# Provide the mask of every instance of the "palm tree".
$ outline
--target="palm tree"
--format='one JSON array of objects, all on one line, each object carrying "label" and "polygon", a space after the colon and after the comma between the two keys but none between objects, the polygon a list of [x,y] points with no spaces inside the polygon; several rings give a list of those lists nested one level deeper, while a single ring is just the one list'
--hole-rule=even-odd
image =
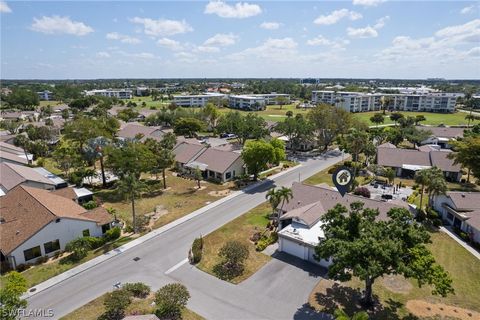
[{"label": "palm tree", "polygon": [[276,190],[276,189],[273,188],[268,191],[266,195],[266,198],[269,202],[272,208],[272,214],[276,214],[275,213],[280,202],[279,196]]},{"label": "palm tree", "polygon": [[289,200],[293,198],[293,193],[291,189],[286,187],[282,187],[277,191],[279,199],[279,200],[281,203],[280,211],[278,214],[277,228],[279,228],[280,216],[280,215],[283,210],[283,208],[284,204],[289,202]]},{"label": "palm tree", "polygon": [[427,185],[427,189],[426,189],[429,199],[429,203],[432,203],[433,199],[432,198],[437,195],[444,194],[446,193],[447,189],[447,184],[444,177],[442,170],[436,167],[433,167],[427,170],[429,170],[429,176],[430,178]]},{"label": "palm tree", "polygon": [[135,199],[141,196],[141,192],[147,190],[147,185],[138,178],[133,174],[126,174],[119,180],[117,186],[119,192],[125,196],[125,198],[130,199],[131,203],[132,211],[132,220],[134,233],[136,233],[138,228],[136,221]]},{"label": "palm tree", "polygon": [[105,148],[110,144],[110,140],[104,137],[100,136],[100,137],[93,138],[87,141],[86,146],[85,144],[84,150],[86,158],[95,162],[99,158],[102,178],[102,185],[105,189],[106,185],[106,179],[104,167],[104,152]]},{"label": "palm tree", "polygon": [[428,183],[430,178],[428,169],[422,169],[424,170],[420,170],[415,173],[414,180],[417,184],[419,184],[421,188],[420,191],[420,201],[419,207],[420,211],[422,208],[423,200],[423,196],[425,188],[425,187]]}]

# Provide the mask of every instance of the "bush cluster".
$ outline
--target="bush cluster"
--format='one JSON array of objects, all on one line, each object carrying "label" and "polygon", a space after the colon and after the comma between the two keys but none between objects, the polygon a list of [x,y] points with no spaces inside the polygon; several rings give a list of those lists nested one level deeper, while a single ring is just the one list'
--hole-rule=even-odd
[{"label": "bush cluster", "polygon": [[203,243],[203,238],[201,237],[195,239],[192,245],[191,252],[191,263],[195,264],[200,262],[202,257]]},{"label": "bush cluster", "polygon": [[149,295],[150,291],[151,290],[149,286],[141,282],[137,282],[135,283],[128,283],[124,284],[122,288],[137,298],[145,298]]},{"label": "bush cluster", "polygon": [[82,204],[83,207],[88,210],[91,210],[98,207],[98,203],[94,200],[92,200],[87,202],[86,202]]},{"label": "bush cluster", "polygon": [[121,234],[121,229],[118,227],[114,227],[106,232],[104,236],[106,242],[115,240],[119,238]]},{"label": "bush cluster", "polygon": [[278,236],[277,232],[271,232],[269,236],[264,235],[260,238],[256,244],[256,251],[263,251],[265,248],[274,243],[277,242],[278,238]]},{"label": "bush cluster", "polygon": [[367,198],[370,198],[371,196],[371,194],[369,189],[365,187],[358,187],[354,190],[354,194],[357,195]]},{"label": "bush cluster", "polygon": [[248,258],[249,254],[248,246],[238,241],[229,241],[219,250],[219,257],[221,258],[221,262],[220,262],[213,267],[213,272],[220,278],[224,280],[229,280],[234,278],[243,274],[244,268],[244,261]]}]

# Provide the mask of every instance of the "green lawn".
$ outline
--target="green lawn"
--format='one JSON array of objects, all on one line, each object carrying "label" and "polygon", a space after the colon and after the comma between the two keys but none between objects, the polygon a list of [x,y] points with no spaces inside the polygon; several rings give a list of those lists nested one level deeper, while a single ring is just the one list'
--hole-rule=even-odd
[{"label": "green lawn", "polygon": [[255,250],[255,246],[249,239],[252,234],[256,231],[262,232],[268,223],[267,215],[271,212],[271,206],[267,203],[263,203],[245,214],[239,217],[213,232],[203,238],[204,244],[202,259],[198,265],[199,269],[214,275],[213,268],[220,260],[218,256],[219,249],[229,240],[236,240],[246,244],[249,249],[249,257],[246,262],[245,266],[245,270],[242,275],[231,280],[231,282],[237,284],[249,277],[269,261],[270,257]]},{"label": "green lawn", "polygon": [[[378,279],[374,285],[374,293],[382,304],[382,308],[372,315],[371,319],[416,319],[409,316],[409,312],[405,306],[408,300],[422,300],[433,303],[441,303],[446,305],[458,307],[476,311],[480,311],[480,285],[480,273],[479,262],[475,257],[444,233],[440,232],[432,232],[431,237],[432,242],[429,247],[435,257],[436,261],[448,271],[453,280],[453,285],[455,293],[444,298],[432,295],[430,287],[426,286],[419,288],[414,280],[407,280],[400,276],[394,277],[396,286],[385,285],[383,279]],[[321,280],[310,296],[309,302],[315,309],[331,312],[336,308],[333,303],[338,303],[350,313],[358,310],[356,306],[357,299],[351,297],[359,294],[364,288],[363,282],[357,279],[351,281],[332,288],[328,281]]]},{"label": "green lawn", "polygon": [[[62,320],[96,320],[102,315],[105,310],[103,303],[106,295],[102,295],[67,315],[59,319]],[[134,298],[131,304],[127,307],[126,311],[126,315],[132,315],[151,314],[155,312],[155,307],[150,304],[154,301],[154,296],[152,293],[149,297],[142,299]],[[182,313],[182,320],[201,320],[205,318],[188,309],[184,309]]]},{"label": "green lawn", "polygon": [[[465,119],[466,114],[461,112],[457,112],[452,114],[440,113],[418,112],[399,112],[406,116],[410,116],[414,117],[418,115],[423,115],[427,119],[420,124],[427,125],[438,125],[442,124],[447,125],[467,125],[467,121]],[[354,117],[371,125],[376,125],[369,120],[375,113],[381,113],[381,111],[371,112],[355,113]],[[393,124],[389,117],[391,113],[387,112],[385,116],[385,122],[382,124]]]},{"label": "green lawn", "polygon": [[[81,264],[96,257],[101,255],[122,245],[132,240],[132,238],[128,237],[122,237],[95,250],[89,252],[87,256],[81,260],[75,263],[60,263],[60,259],[51,260],[46,263],[35,265],[26,270],[21,273],[26,280],[28,288],[35,286],[35,285],[55,276]],[[3,280],[3,275],[0,279]]]},{"label": "green lawn", "polygon": [[[165,107],[169,105],[171,101],[166,100],[162,101],[159,100],[153,101],[151,96],[139,97],[134,96],[134,98],[122,100],[125,102],[125,106],[129,101],[133,102],[137,104],[137,107],[135,108],[137,111],[141,109],[146,108],[155,107],[156,109],[160,109],[161,107]],[[142,106],[143,101],[144,103],[145,101],[146,106]]]}]

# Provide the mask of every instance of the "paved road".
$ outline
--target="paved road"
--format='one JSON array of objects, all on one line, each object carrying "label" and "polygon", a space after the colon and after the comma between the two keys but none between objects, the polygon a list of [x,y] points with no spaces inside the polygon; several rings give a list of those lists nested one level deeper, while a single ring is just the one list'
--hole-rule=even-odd
[{"label": "paved road", "polygon": [[[178,272],[189,266],[182,263],[194,238],[200,235],[206,235],[265,201],[265,194],[268,189],[274,186],[289,186],[295,181],[302,180],[342,160],[342,155],[338,154],[303,160],[301,166],[247,192],[239,195],[213,208],[194,218],[174,227],[154,238],[64,281],[33,296],[28,299],[30,309],[53,309],[56,319],[67,314],[106,292],[111,291],[114,283],[119,282],[134,282],[139,281],[147,283],[155,290],[164,285],[173,282]],[[189,307],[200,314],[206,316],[210,319],[241,318],[245,319],[278,318],[277,304],[288,304],[287,311],[297,307],[298,302],[275,297],[276,304],[261,304],[262,314],[248,312],[259,308],[251,308],[261,297],[251,296],[248,290],[231,290],[232,295],[227,294],[218,296],[213,300],[205,299],[217,290],[222,291],[224,286],[234,286],[220,281],[206,281],[201,287],[195,287],[195,283],[191,282],[192,276],[181,280],[192,292],[192,299]],[[252,305],[242,305],[245,299],[250,299]],[[284,315],[286,320],[293,318],[293,313]],[[192,268],[201,277],[208,276]],[[308,294],[310,287],[303,289]],[[286,285],[296,285],[286,281]],[[136,256],[141,259],[135,261]]]}]

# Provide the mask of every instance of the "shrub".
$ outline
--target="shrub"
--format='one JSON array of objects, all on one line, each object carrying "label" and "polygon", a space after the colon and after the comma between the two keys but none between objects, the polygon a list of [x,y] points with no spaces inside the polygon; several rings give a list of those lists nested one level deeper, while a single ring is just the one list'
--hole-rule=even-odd
[{"label": "shrub", "polygon": [[155,302],[158,307],[155,313],[160,319],[181,319],[181,312],[185,307],[190,297],[190,295],[187,289],[184,285],[177,283],[173,283],[164,286],[157,291],[155,295]]},{"label": "shrub", "polygon": [[132,226],[131,225],[127,225],[124,229],[125,232],[128,233],[132,233],[134,231]]},{"label": "shrub", "polygon": [[125,310],[131,303],[131,294],[125,290],[116,290],[107,294],[104,301],[105,311],[101,318],[107,320],[120,320],[124,318],[125,314]]},{"label": "shrub", "polygon": [[370,198],[371,194],[369,189],[365,187],[358,187],[354,190],[354,194],[357,195],[367,198]]},{"label": "shrub", "polygon": [[104,238],[106,242],[115,240],[119,238],[121,234],[121,231],[119,227],[115,227],[111,229],[106,231],[104,235]]},{"label": "shrub", "polygon": [[127,283],[123,285],[122,289],[123,289],[132,294],[134,297],[139,298],[145,298],[149,295],[150,291],[150,287],[147,285],[141,282],[136,282],[138,283]]},{"label": "shrub", "polygon": [[229,280],[241,275],[244,270],[244,262],[249,256],[248,246],[238,241],[229,241],[219,250],[219,256],[222,260],[221,262],[214,266],[213,271],[218,277],[225,280]]},{"label": "shrub", "polygon": [[42,256],[38,258],[37,259],[35,262],[37,264],[41,264],[46,262],[50,259],[49,258],[48,256]]},{"label": "shrub", "polygon": [[470,241],[470,238],[468,234],[462,231],[459,234],[460,238],[465,241],[468,242]]},{"label": "shrub", "polygon": [[201,237],[195,239],[192,245],[191,252],[192,253],[191,258],[191,263],[195,264],[199,262],[201,262],[200,261],[202,257],[203,242],[203,238]]},{"label": "shrub", "polygon": [[278,235],[276,232],[272,232],[268,237],[266,236],[262,236],[256,245],[256,251],[261,251],[265,250],[268,246],[278,241]]},{"label": "shrub", "polygon": [[101,247],[105,243],[103,238],[91,237],[81,237],[71,241],[67,243],[65,247],[65,251],[73,253],[66,259],[62,262],[74,261],[78,261],[84,258],[87,254],[89,250],[95,249]]},{"label": "shrub", "polygon": [[26,270],[30,268],[32,266],[28,264],[20,264],[16,266],[16,271],[21,272]]},{"label": "shrub", "polygon": [[441,219],[439,218],[435,219],[433,219],[432,222],[434,226],[438,228],[438,227],[442,226],[443,223]]},{"label": "shrub", "polygon": [[105,241],[105,239],[97,237],[93,237],[89,236],[90,237],[83,237],[88,244],[89,249],[96,249],[104,245]]},{"label": "shrub", "polygon": [[87,202],[86,202],[82,205],[85,209],[90,210],[91,210],[98,207],[98,205],[96,201],[92,200]]}]

